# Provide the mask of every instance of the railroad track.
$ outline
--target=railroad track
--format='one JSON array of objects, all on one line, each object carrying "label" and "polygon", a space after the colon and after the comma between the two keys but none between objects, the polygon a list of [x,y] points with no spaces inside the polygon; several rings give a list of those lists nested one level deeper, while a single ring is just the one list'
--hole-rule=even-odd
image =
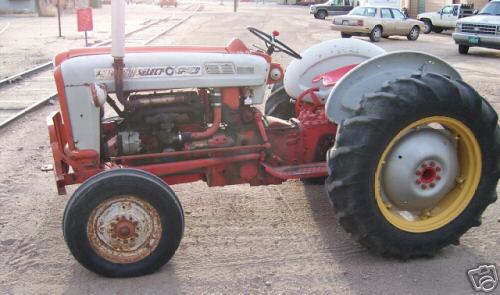
[{"label": "railroad track", "polygon": [[[48,62],[25,71],[15,74],[0,81],[0,128],[1,128],[46,103],[57,98],[57,94],[53,80],[52,62]],[[192,3],[181,10],[189,13],[182,17],[166,16],[168,17],[150,21],[146,24],[132,31],[126,33],[125,44],[129,46],[147,45],[158,39],[186,21],[196,13],[201,10],[202,5],[198,3]],[[111,38],[93,45],[90,47],[99,47],[111,44]]]}]

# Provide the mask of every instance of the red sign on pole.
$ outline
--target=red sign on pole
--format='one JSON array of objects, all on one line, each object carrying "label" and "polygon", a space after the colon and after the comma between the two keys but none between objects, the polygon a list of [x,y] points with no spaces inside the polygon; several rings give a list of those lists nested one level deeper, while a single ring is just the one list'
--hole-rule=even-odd
[{"label": "red sign on pole", "polygon": [[77,22],[78,30],[79,32],[86,31],[92,31],[93,29],[93,25],[92,8],[81,8],[77,9]]}]

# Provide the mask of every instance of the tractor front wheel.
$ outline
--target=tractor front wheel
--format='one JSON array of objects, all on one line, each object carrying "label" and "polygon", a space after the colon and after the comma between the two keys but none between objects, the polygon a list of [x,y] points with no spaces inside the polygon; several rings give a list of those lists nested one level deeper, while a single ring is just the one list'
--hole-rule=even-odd
[{"label": "tractor front wheel", "polygon": [[337,135],[336,146],[329,151],[327,158],[330,174],[326,182],[327,191],[342,226],[362,244],[381,254],[405,259],[416,256],[431,256],[440,249],[450,244],[458,244],[460,236],[473,226],[480,225],[482,212],[497,199],[496,188],[500,170],[499,152],[500,148],[500,130],[497,126],[497,116],[494,110],[482,97],[463,81],[455,80],[436,74],[415,74],[410,78],[398,79],[386,84],[377,92],[365,95],[354,115],[342,123]]},{"label": "tractor front wheel", "polygon": [[178,247],[183,234],[184,224],[183,212],[179,201],[170,187],[157,177],[143,171],[131,169],[115,169],[100,173],[83,183],[75,192],[69,201],[64,213],[63,226],[63,233],[69,249],[73,255],[82,265],[90,270],[102,275],[112,277],[128,277],[148,274],[163,266],[174,254]]}]

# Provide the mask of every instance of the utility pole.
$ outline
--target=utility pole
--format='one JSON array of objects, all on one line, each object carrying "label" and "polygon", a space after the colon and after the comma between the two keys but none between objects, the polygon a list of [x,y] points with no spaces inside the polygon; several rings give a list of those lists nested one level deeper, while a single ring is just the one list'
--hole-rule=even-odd
[{"label": "utility pole", "polygon": [[61,27],[61,23],[60,8],[60,0],[58,0],[57,3],[57,9],[58,21],[59,37],[62,37]]}]

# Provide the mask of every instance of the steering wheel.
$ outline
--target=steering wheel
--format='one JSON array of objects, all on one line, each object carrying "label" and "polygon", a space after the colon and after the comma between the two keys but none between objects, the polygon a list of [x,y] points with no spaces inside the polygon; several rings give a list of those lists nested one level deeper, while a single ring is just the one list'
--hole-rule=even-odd
[{"label": "steering wheel", "polygon": [[294,58],[298,59],[302,59],[301,55],[280,41],[275,37],[279,35],[278,31],[274,31],[272,36],[264,32],[252,27],[247,27],[248,31],[249,31],[260,39],[264,41],[267,48],[267,54],[271,55],[272,53],[277,52],[282,52],[289,55]]}]

